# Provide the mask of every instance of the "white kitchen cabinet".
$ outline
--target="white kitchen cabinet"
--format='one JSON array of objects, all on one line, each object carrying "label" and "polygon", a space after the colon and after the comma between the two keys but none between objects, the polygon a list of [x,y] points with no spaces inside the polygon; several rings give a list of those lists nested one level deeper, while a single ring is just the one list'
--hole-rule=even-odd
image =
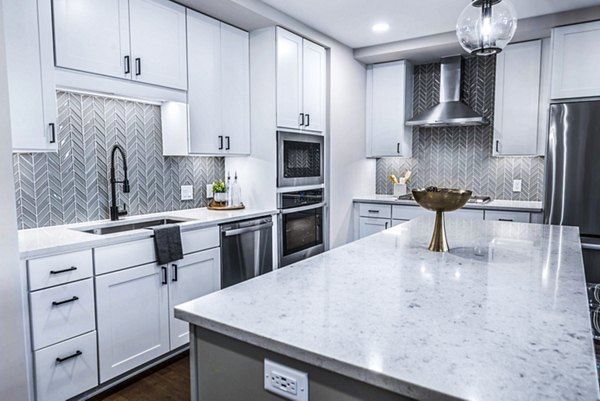
[{"label": "white kitchen cabinet", "polygon": [[10,117],[13,151],[24,152],[57,151],[56,132],[56,102],[54,68],[54,62],[52,48],[52,32],[50,3],[46,1],[23,0],[4,2],[2,16],[4,20],[6,59],[8,78],[8,91],[10,99]]},{"label": "white kitchen cabinet", "polygon": [[392,206],[384,204],[366,203],[360,203],[359,206],[359,215],[362,217],[381,218],[390,219],[392,216]]},{"label": "white kitchen cabinet", "polygon": [[[213,154],[246,155],[250,154],[250,123],[249,66],[249,42],[248,33],[196,12],[188,10],[188,52],[189,86],[188,90],[189,120],[189,154]],[[183,138],[172,136],[164,140],[182,142]],[[186,149],[179,149],[182,154]]]},{"label": "white kitchen cabinet", "polygon": [[600,53],[597,48],[600,41],[600,21],[587,23],[556,28],[552,30],[552,74],[551,95],[552,99],[558,99],[600,96]]},{"label": "white kitchen cabinet", "polygon": [[55,50],[57,66],[91,73],[126,79],[183,90],[187,89],[186,20],[185,8],[167,0],[55,0],[53,4],[54,10]]},{"label": "white kitchen cabinet", "polygon": [[170,330],[170,347],[173,349],[189,343],[189,323],[175,318],[174,313],[174,307],[180,304],[200,297],[220,289],[220,248],[214,248],[212,249],[187,255],[181,260],[170,264],[171,274],[169,288],[169,308]]},{"label": "white kitchen cabinet", "polygon": [[54,0],[53,4],[54,10],[55,42],[56,66],[121,78],[131,78],[131,60],[127,60],[130,55],[129,12],[129,0]]},{"label": "white kitchen cabinet", "polygon": [[545,109],[540,110],[540,101],[542,85],[542,40],[526,42],[508,45],[503,52],[498,55],[496,61],[496,81],[493,156],[529,156],[539,154],[540,143],[545,137],[545,124],[540,124],[540,112],[545,113]]},{"label": "white kitchen cabinet", "polygon": [[391,227],[391,220],[389,219],[370,218],[364,217],[360,217],[359,226],[359,238],[363,238],[371,235],[385,230]]},{"label": "white kitchen cabinet", "polygon": [[103,383],[169,351],[169,327],[168,280],[166,267],[162,267],[155,264],[148,264],[103,275],[96,278],[96,296],[100,382]]},{"label": "white kitchen cabinet", "polygon": [[531,219],[531,214],[528,212],[503,211],[502,211],[486,210],[484,218],[486,220],[505,221],[510,222],[518,222],[529,223]]},{"label": "white kitchen cabinet", "polygon": [[182,6],[168,0],[129,0],[132,77],[138,81],[183,90],[187,90],[187,76],[186,9]]},{"label": "white kitchen cabinet", "polygon": [[403,60],[394,62],[371,65],[367,67],[367,118],[366,123],[367,157],[412,157],[412,127],[405,125],[406,121],[412,117],[413,79],[413,66],[408,62]]},{"label": "white kitchen cabinet", "polygon": [[276,32],[277,48],[277,85],[277,127],[308,131],[321,132],[325,131],[326,117],[326,52],[324,48],[284,29],[278,27]]}]

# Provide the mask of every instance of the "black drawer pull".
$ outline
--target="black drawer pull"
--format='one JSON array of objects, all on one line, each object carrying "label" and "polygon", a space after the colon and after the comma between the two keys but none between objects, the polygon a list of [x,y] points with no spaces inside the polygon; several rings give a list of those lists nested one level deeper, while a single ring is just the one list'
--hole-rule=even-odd
[{"label": "black drawer pull", "polygon": [[400,144],[398,141],[397,146],[397,153],[400,154]]},{"label": "black drawer pull", "polygon": [[310,114],[306,114],[306,117],[307,121],[305,126],[308,127],[310,126]]},{"label": "black drawer pull", "polygon": [[57,306],[73,302],[78,300],[80,299],[76,296],[74,296],[71,298],[66,300],[60,301],[53,301],[52,304],[53,306]]},{"label": "black drawer pull", "polygon": [[300,113],[300,121],[299,125],[302,126],[304,126],[305,122],[305,115],[304,113]]},{"label": "black drawer pull", "polygon": [[178,265],[176,264],[172,264],[173,270],[173,275],[172,280],[173,282],[177,282],[178,280]]},{"label": "black drawer pull", "polygon": [[168,283],[167,272],[167,268],[164,266],[161,267],[163,274],[162,285],[167,285]]},{"label": "black drawer pull", "polygon": [[230,138],[229,136],[225,136],[226,142],[227,144],[225,150],[230,150]]},{"label": "black drawer pull", "polygon": [[377,210],[368,210],[369,213],[378,213],[381,211]]},{"label": "black drawer pull", "polygon": [[499,221],[508,222],[514,222],[514,220],[512,219],[503,219],[502,218],[498,219]]},{"label": "black drawer pull", "polygon": [[221,150],[223,150],[224,147],[223,142],[224,144],[223,140],[223,136],[221,135],[218,136],[219,141],[219,145],[218,149]]},{"label": "black drawer pull", "polygon": [[56,143],[56,134],[55,123],[49,123],[49,127],[51,128],[51,137],[49,141],[49,143],[53,144]]},{"label": "black drawer pull", "polygon": [[82,352],[78,350],[75,353],[66,357],[61,358],[59,357],[56,358],[56,362],[57,364],[62,363],[66,361],[77,357],[83,354],[82,353]]},{"label": "black drawer pull", "polygon": [[124,72],[125,74],[129,74],[130,72],[130,56],[124,56]]},{"label": "black drawer pull", "polygon": [[141,75],[141,60],[140,58],[136,58],[135,61],[136,67],[136,71],[135,75],[137,76]]},{"label": "black drawer pull", "polygon": [[66,269],[60,270],[52,270],[51,269],[50,274],[54,275],[58,274],[65,273],[77,270],[77,267],[73,266],[71,267]]}]

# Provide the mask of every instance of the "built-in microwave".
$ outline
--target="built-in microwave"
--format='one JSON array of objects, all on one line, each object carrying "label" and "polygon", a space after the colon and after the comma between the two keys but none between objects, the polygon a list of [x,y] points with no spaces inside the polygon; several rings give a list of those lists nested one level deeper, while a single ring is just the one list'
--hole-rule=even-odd
[{"label": "built-in microwave", "polygon": [[277,131],[278,145],[277,158],[278,160],[277,187],[294,187],[312,185],[319,185],[324,183],[324,140],[323,135],[292,133],[293,132]]}]

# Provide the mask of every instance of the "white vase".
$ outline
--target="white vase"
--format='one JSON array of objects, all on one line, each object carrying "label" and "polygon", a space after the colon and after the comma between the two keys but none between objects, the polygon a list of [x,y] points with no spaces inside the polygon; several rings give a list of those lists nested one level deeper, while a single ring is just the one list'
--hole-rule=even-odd
[{"label": "white vase", "polygon": [[214,193],[214,201],[219,202],[226,202],[227,200],[227,193],[223,192],[224,193]]}]

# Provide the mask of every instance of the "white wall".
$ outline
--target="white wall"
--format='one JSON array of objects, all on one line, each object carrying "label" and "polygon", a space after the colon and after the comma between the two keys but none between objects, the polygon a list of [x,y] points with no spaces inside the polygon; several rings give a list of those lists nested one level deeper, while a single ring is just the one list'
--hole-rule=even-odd
[{"label": "white wall", "polygon": [[[12,149],[9,112],[4,29],[3,19],[0,17],[0,223],[0,255],[2,255],[2,277],[0,281],[0,347],[1,351],[0,364],[0,400],[12,400],[19,401],[28,399],[26,358],[21,291],[21,275],[18,254],[18,241],[12,159]],[[0,16],[2,16],[2,2],[0,2]]]}]

